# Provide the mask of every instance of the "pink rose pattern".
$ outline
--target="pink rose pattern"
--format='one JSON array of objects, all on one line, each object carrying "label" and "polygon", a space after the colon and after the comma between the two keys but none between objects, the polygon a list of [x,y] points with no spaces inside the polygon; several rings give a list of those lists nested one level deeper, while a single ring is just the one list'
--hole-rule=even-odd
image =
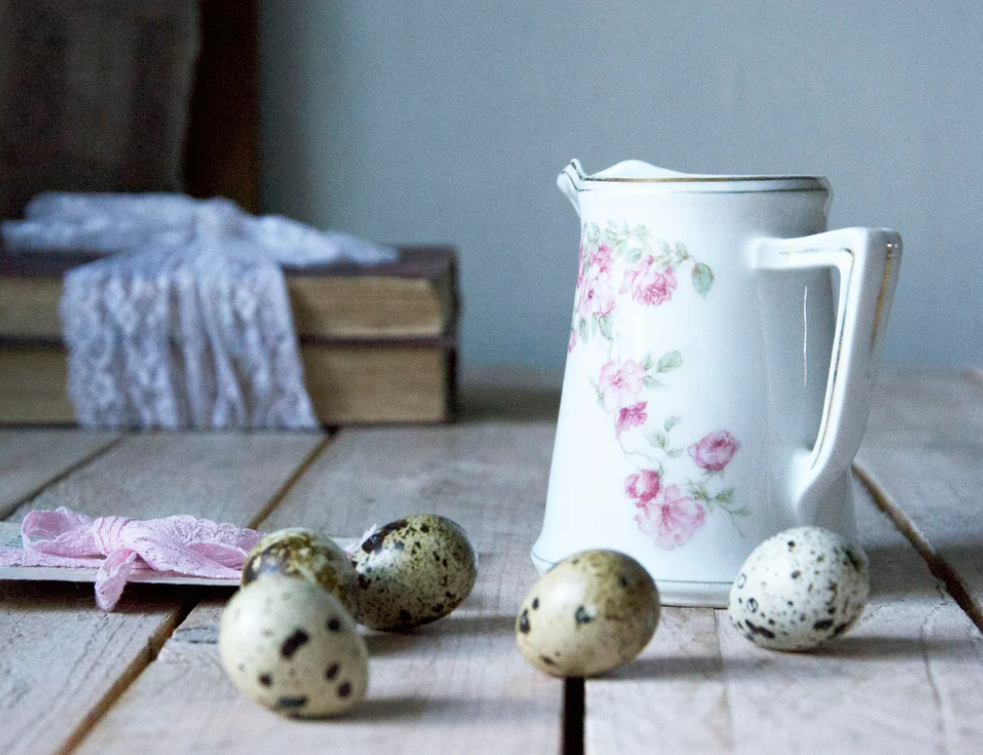
[{"label": "pink rose pattern", "polygon": [[[749,511],[735,503],[736,489],[716,486],[742,445],[728,430],[712,431],[695,443],[679,445],[673,442],[673,431],[682,421],[671,415],[656,430],[649,426],[653,405],[644,393],[664,385],[665,376],[683,365],[680,351],[668,351],[657,360],[650,355],[642,359],[615,359],[617,340],[613,315],[620,301],[631,301],[642,307],[658,307],[669,303],[679,291],[678,269],[691,264],[690,277],[695,293],[705,298],[714,280],[710,267],[693,259],[684,245],[655,241],[645,226],[632,227],[610,221],[604,229],[595,224],[584,224],[579,252],[576,301],[567,352],[600,336],[607,342],[607,355],[593,384],[600,408],[612,418],[613,432],[628,462],[638,470],[625,478],[624,495],[636,508],[635,523],[657,548],[671,550],[685,545],[704,525],[708,514],[722,508],[734,522]],[[696,472],[687,476],[679,463],[689,461]],[[667,483],[667,468],[672,467],[677,482]]]},{"label": "pink rose pattern", "polygon": [[688,452],[698,466],[705,470],[716,472],[722,471],[733,458],[735,454],[740,447],[740,443],[727,431],[711,432],[698,442],[689,446]]},{"label": "pink rose pattern", "polygon": [[625,490],[627,496],[634,499],[639,508],[645,507],[661,493],[661,479],[657,471],[651,470],[643,470],[637,474],[631,475],[626,479]]},{"label": "pink rose pattern", "polygon": [[[683,244],[671,245],[664,241],[654,239],[646,226],[640,225],[632,227],[625,223],[620,226],[611,219],[603,229],[596,223],[584,223],[578,257],[577,289],[568,354],[580,343],[585,343],[598,335],[610,343],[615,340],[612,315],[617,305],[615,290],[617,285],[618,294],[629,294],[631,300],[642,306],[656,307],[670,302],[679,285],[676,272],[683,265],[692,265],[690,277],[694,290],[701,296],[706,296],[713,282],[713,274],[709,266],[694,259]],[[615,269],[622,260],[624,269],[617,283]]]},{"label": "pink rose pattern", "polygon": [[598,383],[598,389],[602,395],[602,403],[606,412],[612,412],[630,402],[639,395],[643,387],[646,370],[642,364],[629,360],[619,364],[614,361],[609,361],[602,366]]},{"label": "pink rose pattern", "polygon": [[678,286],[675,276],[671,267],[660,270],[652,255],[646,257],[634,267],[626,272],[619,293],[631,292],[632,299],[644,305],[658,306],[670,300],[673,292]]},{"label": "pink rose pattern", "polygon": [[644,425],[647,418],[645,411],[648,403],[643,401],[628,407],[619,408],[615,426],[615,437],[619,438],[623,432],[634,427],[639,427]]},{"label": "pink rose pattern", "polygon": [[661,496],[645,501],[636,501],[636,505],[639,510],[635,520],[642,532],[652,537],[657,547],[670,550],[685,544],[704,523],[706,515],[706,509],[690,497],[684,496],[677,485],[670,485],[664,489]]}]

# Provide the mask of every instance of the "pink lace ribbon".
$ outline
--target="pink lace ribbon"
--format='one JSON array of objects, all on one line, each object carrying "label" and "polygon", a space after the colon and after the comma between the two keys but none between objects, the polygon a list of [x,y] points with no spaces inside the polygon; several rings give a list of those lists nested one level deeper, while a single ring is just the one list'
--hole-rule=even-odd
[{"label": "pink lace ribbon", "polygon": [[137,520],[116,516],[92,518],[64,507],[51,511],[34,511],[27,514],[22,524],[23,550],[0,547],[0,566],[98,567],[95,585],[96,603],[102,610],[111,611],[119,600],[126,583],[134,570],[149,569],[189,576],[220,579],[238,579],[245,557],[262,535],[253,530],[184,515],[148,520]]}]

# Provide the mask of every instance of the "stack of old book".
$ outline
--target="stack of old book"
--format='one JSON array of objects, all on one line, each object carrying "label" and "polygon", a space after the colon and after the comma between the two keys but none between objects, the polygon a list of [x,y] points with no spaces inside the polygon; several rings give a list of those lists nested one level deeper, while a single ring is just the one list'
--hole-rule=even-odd
[{"label": "stack of old book", "polygon": [[[455,387],[457,303],[455,254],[449,247],[402,247],[399,261],[373,266],[344,263],[285,270],[304,365],[306,386],[320,420],[326,425],[402,422],[441,422],[449,419]],[[62,424],[74,422],[74,413],[66,392],[67,356],[62,343],[58,307],[65,270],[95,259],[91,254],[6,254],[0,248],[0,423]]]}]

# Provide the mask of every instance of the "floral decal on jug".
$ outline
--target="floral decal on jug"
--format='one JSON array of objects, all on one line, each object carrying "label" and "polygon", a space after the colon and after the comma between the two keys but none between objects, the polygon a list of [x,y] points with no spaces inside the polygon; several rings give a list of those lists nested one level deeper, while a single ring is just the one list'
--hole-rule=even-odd
[{"label": "floral decal on jug", "polygon": [[[654,240],[647,227],[611,221],[602,230],[597,223],[584,224],[580,249],[576,298],[568,351],[599,336],[605,341],[607,358],[592,383],[601,410],[612,416],[613,433],[626,459],[637,470],[624,480],[624,495],[637,507],[635,522],[657,547],[669,550],[685,545],[705,523],[707,515],[718,509],[726,512],[740,532],[737,519],[750,513],[735,502],[736,488],[723,485],[724,472],[742,445],[728,430],[715,431],[688,445],[673,442],[673,431],[683,420],[672,415],[653,429],[650,420],[654,408],[650,392],[664,386],[667,375],[684,366],[681,351],[669,350],[656,360],[650,355],[641,361],[617,358],[619,342],[613,318],[619,296],[626,296],[643,307],[658,307],[670,302],[680,286],[676,271],[691,264],[690,281],[695,292],[705,299],[715,279],[709,266],[696,260],[683,244]],[[622,269],[620,275],[616,271],[616,261]]]},{"label": "floral decal on jug", "polygon": [[584,223],[579,253],[576,300],[568,350],[572,351],[579,339],[585,342],[598,334],[609,341],[614,341],[612,314],[616,304],[615,297],[614,262],[623,259],[626,268],[618,285],[618,294],[630,293],[632,299],[646,306],[659,306],[669,301],[678,287],[676,272],[684,263],[693,263],[690,275],[691,284],[698,294],[705,297],[713,284],[714,276],[709,266],[696,260],[682,243],[671,245],[663,240],[655,240],[645,225],[631,227],[624,221],[620,227],[610,219],[603,230],[597,223]]}]

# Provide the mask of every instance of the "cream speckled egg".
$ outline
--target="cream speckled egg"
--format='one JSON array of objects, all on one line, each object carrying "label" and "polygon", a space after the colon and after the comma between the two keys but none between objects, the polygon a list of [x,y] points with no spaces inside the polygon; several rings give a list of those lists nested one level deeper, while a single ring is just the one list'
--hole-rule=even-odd
[{"label": "cream speckled egg", "polygon": [[230,600],[222,614],[219,637],[219,648],[223,666],[237,688],[257,702],[287,716],[308,718],[327,717],[345,712],[364,698],[368,679],[368,659],[365,645],[350,614],[335,597],[318,586],[299,579],[276,575],[267,575],[244,587]]},{"label": "cream speckled egg", "polygon": [[413,515],[390,523],[374,531],[360,543],[353,555],[359,590],[359,622],[372,629],[402,631],[437,620],[450,613],[470,594],[477,577],[478,556],[465,531],[453,521],[439,515]]},{"label": "cream speckled egg", "polygon": [[786,530],[761,543],[745,561],[731,589],[729,600],[729,614],[735,626],[748,639],[765,648],[780,650],[807,650],[847,631],[861,616],[869,593],[868,563],[861,549],[836,533],[819,527],[807,526]]},{"label": "cream speckled egg", "polygon": [[287,528],[268,534],[257,543],[247,556],[242,569],[241,584],[245,586],[265,574],[275,573],[304,579],[327,590],[340,600],[353,614],[356,610],[357,602],[356,574],[347,554],[332,540],[322,537],[313,531],[300,528]]},{"label": "cream speckled egg", "polygon": [[661,615],[658,589],[644,567],[627,555],[611,550],[591,550],[576,554],[559,563],[537,581],[521,606],[516,623],[516,637],[521,654],[536,668],[555,676],[593,676],[627,663],[640,653],[652,638]]}]

